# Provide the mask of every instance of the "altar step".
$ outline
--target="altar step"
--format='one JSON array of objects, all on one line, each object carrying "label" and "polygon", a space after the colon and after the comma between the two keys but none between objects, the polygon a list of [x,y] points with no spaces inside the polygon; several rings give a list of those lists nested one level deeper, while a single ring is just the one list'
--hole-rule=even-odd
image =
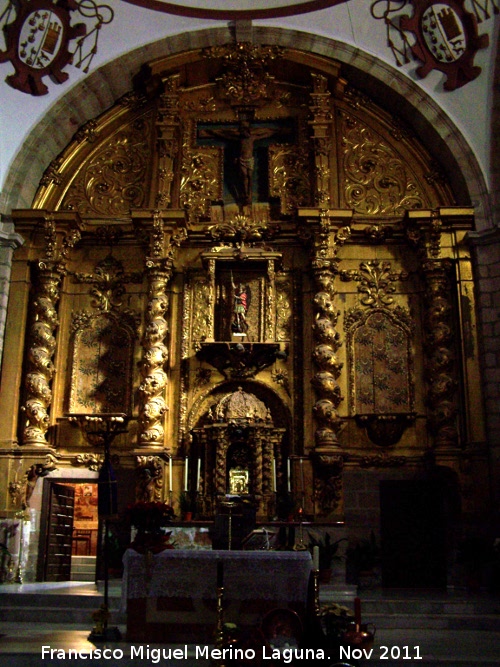
[{"label": "altar step", "polygon": [[[99,608],[103,601],[102,582],[98,588],[93,584],[85,584],[74,582],[58,582],[59,586],[49,583],[17,585],[3,584],[0,588],[0,622],[38,623],[55,624],[72,624],[91,628],[93,623],[92,614]],[[121,597],[121,580],[117,584],[111,583],[109,588],[108,599],[112,622],[116,624],[126,623],[126,615],[120,611]],[[16,591],[8,592],[15,587]]]},{"label": "altar step", "polygon": [[[444,592],[432,591],[375,589],[358,592],[362,602],[362,622],[373,623],[377,629],[414,630],[447,630],[500,631],[500,599],[486,594],[471,595],[464,591]],[[356,595],[355,587],[320,586],[320,604],[328,604],[335,602],[353,610],[353,600]]]},{"label": "altar step", "polygon": [[96,556],[72,556],[71,561],[71,581],[88,581],[90,582],[95,581],[96,573]]},{"label": "altar step", "polygon": [[[429,591],[389,591],[380,590],[362,591],[359,595],[362,602],[362,621],[374,624],[378,630],[401,630],[500,631],[500,599],[487,595],[469,595],[465,592],[444,593]],[[93,584],[79,584],[75,582],[61,582],[57,584],[26,584],[22,586],[5,584],[0,586],[0,622],[29,622],[60,623],[90,625],[92,613],[99,607],[103,600],[103,589],[101,581],[98,588]],[[353,610],[353,600],[357,593],[355,587],[321,585],[320,590],[320,601],[322,605],[335,602]],[[125,623],[125,614],[120,611],[121,597],[121,580],[111,580],[109,588],[109,603],[113,623]]]}]

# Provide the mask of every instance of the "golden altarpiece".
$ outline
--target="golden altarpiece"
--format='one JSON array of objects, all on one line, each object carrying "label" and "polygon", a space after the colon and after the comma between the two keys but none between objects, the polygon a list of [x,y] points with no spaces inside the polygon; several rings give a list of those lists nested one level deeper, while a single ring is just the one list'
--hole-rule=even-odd
[{"label": "golden altarpiece", "polygon": [[[14,259],[3,372],[0,466],[4,480],[1,503],[9,512],[31,503],[39,476],[70,478],[75,469],[96,470],[102,457],[70,422],[69,414],[126,413],[129,429],[112,443],[122,507],[135,499],[171,499],[175,504],[183,488],[195,493],[197,518],[210,520],[228,493],[252,498],[260,522],[280,516],[280,500],[291,497],[304,516],[322,523],[345,518],[344,488],[350,471],[403,471],[410,477],[431,461],[454,471],[462,489],[471,489],[484,473],[483,430],[472,267],[465,236],[474,227],[473,209],[457,207],[444,170],[411,130],[345,78],[337,61],[288,49],[237,43],[177,54],[149,64],[138,75],[134,89],[100,117],[87,123],[46,171],[31,209],[14,211],[16,229],[26,241]],[[482,500],[479,492],[463,494],[465,511],[480,512]]]}]

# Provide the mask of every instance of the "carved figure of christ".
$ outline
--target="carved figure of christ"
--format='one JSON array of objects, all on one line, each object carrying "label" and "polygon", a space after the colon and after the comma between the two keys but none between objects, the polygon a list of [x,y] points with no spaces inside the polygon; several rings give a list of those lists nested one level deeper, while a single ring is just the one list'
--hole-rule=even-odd
[{"label": "carved figure of christ", "polygon": [[277,128],[253,126],[248,120],[241,120],[237,127],[198,128],[198,139],[214,138],[227,142],[234,142],[237,150],[236,166],[239,177],[239,203],[243,206],[252,204],[253,179],[255,160],[254,156],[255,144],[258,140],[275,137],[290,133],[290,127]]}]

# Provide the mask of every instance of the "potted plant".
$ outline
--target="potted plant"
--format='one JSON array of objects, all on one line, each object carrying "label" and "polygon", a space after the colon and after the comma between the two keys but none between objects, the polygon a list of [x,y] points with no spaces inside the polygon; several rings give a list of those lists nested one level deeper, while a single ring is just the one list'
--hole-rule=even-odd
[{"label": "potted plant", "polygon": [[339,561],[343,558],[338,553],[339,545],[347,539],[343,538],[333,541],[331,535],[327,532],[325,532],[324,536],[317,538],[312,535],[309,535],[309,549],[312,553],[315,546],[319,547],[319,581],[322,583],[327,583],[331,580],[332,572],[332,563],[335,561]]},{"label": "potted plant", "polygon": [[350,625],[354,620],[354,614],[352,610],[336,603],[332,603],[321,607],[319,612],[319,616],[322,629],[325,636],[328,648],[336,651],[344,642],[344,637]]},{"label": "potted plant", "polygon": [[179,507],[182,518],[185,521],[191,521],[195,507],[194,508],[195,503],[193,501],[190,493],[186,491],[182,491],[179,496],[178,503],[179,501]]}]

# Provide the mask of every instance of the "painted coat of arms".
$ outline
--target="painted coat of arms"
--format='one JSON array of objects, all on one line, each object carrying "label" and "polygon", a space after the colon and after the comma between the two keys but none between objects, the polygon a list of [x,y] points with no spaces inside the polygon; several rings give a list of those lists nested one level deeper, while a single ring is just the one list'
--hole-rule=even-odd
[{"label": "painted coat of arms", "polygon": [[[15,69],[15,73],[6,77],[7,84],[18,90],[35,96],[47,94],[48,89],[42,79],[48,75],[55,83],[62,83],[68,79],[68,73],[62,70],[73,61],[74,54],[78,53],[79,59],[75,66],[79,67],[87,61],[85,72],[96,50],[98,32],[101,24],[111,22],[113,15],[111,8],[104,6],[99,7],[91,0],[86,0],[85,5],[75,0],[21,0],[17,2],[11,0],[0,18],[5,37],[6,51],[0,51],[0,63],[11,61]],[[93,19],[95,26],[84,22],[72,23],[72,12],[77,12],[83,17]],[[90,49],[90,55],[84,57],[82,48],[85,40],[93,35],[94,39]],[[76,39],[76,52],[69,52],[69,42]]]}]

